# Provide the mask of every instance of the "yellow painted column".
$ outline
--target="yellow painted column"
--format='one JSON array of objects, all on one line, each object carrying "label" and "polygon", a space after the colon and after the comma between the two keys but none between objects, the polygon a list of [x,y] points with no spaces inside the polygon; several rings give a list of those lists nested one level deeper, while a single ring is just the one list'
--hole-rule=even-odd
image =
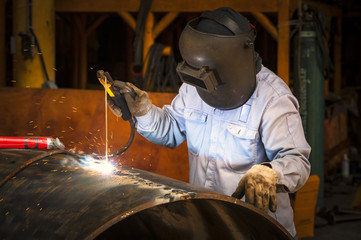
[{"label": "yellow painted column", "polygon": [[18,33],[27,33],[28,16],[27,12],[28,8],[28,0],[13,0],[13,11],[14,15],[13,26],[13,34],[16,40],[16,51],[13,57],[14,68],[13,66],[15,85],[17,87],[27,87],[36,88],[41,87],[43,83],[47,80],[39,55],[42,54],[50,81],[55,81],[55,15],[54,0],[32,0],[31,8],[32,26],[39,43],[42,52],[40,53],[37,47],[33,45],[34,51],[33,57],[24,58],[22,46],[22,39]]}]

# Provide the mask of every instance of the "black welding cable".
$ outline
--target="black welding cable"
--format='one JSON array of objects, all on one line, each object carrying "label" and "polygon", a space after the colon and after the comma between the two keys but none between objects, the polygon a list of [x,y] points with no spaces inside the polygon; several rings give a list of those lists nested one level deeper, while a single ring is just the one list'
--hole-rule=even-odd
[{"label": "black welding cable", "polygon": [[[115,152],[108,155],[109,159],[110,158],[120,155],[126,151],[129,148],[133,141],[135,134],[135,124],[132,118],[131,120],[130,118],[129,122],[131,131],[130,136],[127,142],[122,148]],[[103,159],[106,157],[102,156],[101,158]]]},{"label": "black welding cable", "polygon": [[40,45],[38,41],[37,37],[32,27],[30,27],[29,30],[31,34],[32,34],[34,38],[35,44],[38,50],[38,54],[40,58],[41,64],[45,75],[46,81],[44,82],[48,82],[50,81],[46,67],[43,55],[41,50]]},{"label": "black welding cable", "polygon": [[143,85],[143,89],[147,91],[160,92],[164,92],[169,86],[175,93],[180,86],[180,80],[175,70],[177,64],[172,50],[169,56],[164,56],[163,51],[166,46],[160,43],[155,43],[151,46],[145,60],[148,60],[148,64],[146,70]]}]

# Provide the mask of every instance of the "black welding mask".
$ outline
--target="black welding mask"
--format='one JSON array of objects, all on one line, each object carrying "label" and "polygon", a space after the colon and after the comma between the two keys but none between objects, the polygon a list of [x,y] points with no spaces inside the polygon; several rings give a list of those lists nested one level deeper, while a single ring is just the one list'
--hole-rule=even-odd
[{"label": "black welding mask", "polygon": [[[238,26],[236,22],[224,15],[209,11],[205,11],[200,18],[191,20],[187,25],[180,36],[179,45],[180,52],[183,59],[177,66],[177,72],[183,82],[195,86],[199,95],[204,102],[213,107],[224,110],[234,109],[243,105],[250,98],[254,91],[256,86],[254,51],[254,32],[245,31]],[[197,27],[203,18],[214,22],[228,29],[232,33],[228,35],[223,35],[200,31]]]}]

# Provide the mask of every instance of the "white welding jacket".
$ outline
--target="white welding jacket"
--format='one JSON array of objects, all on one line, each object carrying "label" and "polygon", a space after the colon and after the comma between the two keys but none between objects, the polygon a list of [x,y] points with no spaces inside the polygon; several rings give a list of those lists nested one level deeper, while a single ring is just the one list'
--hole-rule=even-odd
[{"label": "white welding jacket", "polygon": [[[145,116],[137,117],[137,129],[139,133],[154,143],[174,148],[186,140],[188,145],[190,172],[190,183],[198,186],[205,187],[226,195],[232,195],[242,177],[253,165],[268,162],[272,165],[278,176],[278,184],[284,185],[290,192],[294,192],[303,186],[310,174],[310,164],[308,160],[311,149],[305,138],[300,116],[298,110],[299,106],[297,100],[292,94],[288,86],[281,79],[268,69],[262,66],[261,70],[257,75],[257,87],[251,98],[241,107],[231,110],[221,110],[213,108],[202,101],[194,87],[187,84],[182,85],[177,96],[173,100],[171,106],[167,105],[161,109],[153,105],[151,109]],[[269,215],[273,217],[289,231],[292,236],[296,235],[293,219],[293,211],[290,204],[288,192],[277,193],[277,211],[273,213],[269,211]]]}]

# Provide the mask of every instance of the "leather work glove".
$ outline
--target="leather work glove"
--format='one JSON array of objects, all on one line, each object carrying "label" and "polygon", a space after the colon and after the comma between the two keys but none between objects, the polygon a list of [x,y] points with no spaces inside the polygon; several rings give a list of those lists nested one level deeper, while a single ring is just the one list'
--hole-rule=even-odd
[{"label": "leather work glove", "polygon": [[240,199],[245,195],[246,202],[251,204],[260,209],[266,213],[268,212],[268,209],[273,212],[275,212],[277,207],[276,192],[276,185],[278,178],[276,172],[271,168],[265,165],[255,165],[250,169],[249,169],[240,181],[236,190],[231,196]]},{"label": "leather work glove", "polygon": [[[132,83],[115,80],[114,82],[114,86],[118,89],[120,93],[124,94],[125,99],[127,103],[130,113],[136,117],[139,117],[145,115],[151,108],[152,104],[150,100],[147,92],[141,90],[132,84]],[[114,104],[114,102],[108,95],[108,105],[114,115],[120,117],[122,116],[122,112],[120,108]],[[136,94],[135,98],[133,98],[129,92],[129,87],[133,89]]]}]

